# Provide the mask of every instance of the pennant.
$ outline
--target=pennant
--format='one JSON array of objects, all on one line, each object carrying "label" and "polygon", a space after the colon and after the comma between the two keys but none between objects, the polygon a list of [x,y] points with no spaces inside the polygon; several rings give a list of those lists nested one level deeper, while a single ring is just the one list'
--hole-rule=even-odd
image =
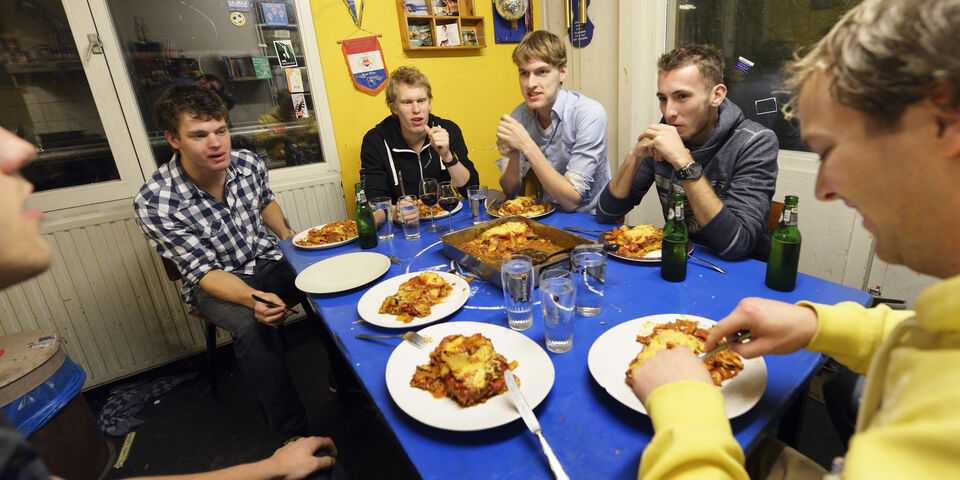
[{"label": "pennant", "polygon": [[360,90],[371,95],[377,95],[385,86],[388,76],[381,47],[376,36],[369,36],[361,38],[345,40],[341,42],[342,51],[354,84]]},{"label": "pennant", "polygon": [[343,0],[345,5],[347,8],[354,23],[359,30],[362,23],[364,4],[364,0]]}]

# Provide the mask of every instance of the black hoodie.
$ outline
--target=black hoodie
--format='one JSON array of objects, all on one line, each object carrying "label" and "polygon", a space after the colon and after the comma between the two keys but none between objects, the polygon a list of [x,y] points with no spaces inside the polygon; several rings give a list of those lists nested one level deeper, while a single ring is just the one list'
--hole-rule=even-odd
[{"label": "black hoodie", "polygon": [[[365,134],[361,148],[361,167],[365,175],[365,192],[368,199],[384,196],[388,196],[395,202],[401,194],[398,176],[402,175],[405,194],[418,194],[418,188],[422,178],[435,178],[438,182],[451,181],[450,176],[439,155],[431,146],[428,137],[419,153],[412,150],[403,138],[399,121],[395,116],[390,115]],[[471,174],[468,182],[457,190],[465,197],[467,186],[475,186],[479,184],[479,176],[469,157],[460,128],[453,122],[430,114],[427,123],[432,126],[438,125],[448,131],[450,149]]]}]

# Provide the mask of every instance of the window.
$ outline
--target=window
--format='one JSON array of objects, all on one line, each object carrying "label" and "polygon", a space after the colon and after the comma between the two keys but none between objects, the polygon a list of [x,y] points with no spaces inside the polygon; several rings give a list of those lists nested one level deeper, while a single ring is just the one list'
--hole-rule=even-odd
[{"label": "window", "polygon": [[223,0],[203,0],[187,3],[158,2],[154,0],[108,0],[110,10],[153,151],[157,164],[169,161],[173,153],[162,133],[154,125],[153,104],[166,89],[177,83],[196,83],[217,91],[228,105],[232,147],[249,149],[259,154],[269,168],[273,169],[324,161],[298,25],[297,11],[292,0],[237,2],[249,5],[248,11],[230,12]]},{"label": "window", "polygon": [[[859,0],[731,0],[720,2],[712,1],[682,0],[677,8],[676,45],[691,43],[710,43],[721,49],[725,58],[725,83],[728,88],[728,97],[742,109],[745,116],[775,131],[779,139],[781,150],[807,150],[801,143],[796,123],[785,120],[779,109],[788,96],[775,93],[783,84],[779,71],[785,61],[790,60],[795,49],[810,46],[820,39],[846,11],[857,4]],[[735,67],[740,56],[753,64],[747,73]]]}]

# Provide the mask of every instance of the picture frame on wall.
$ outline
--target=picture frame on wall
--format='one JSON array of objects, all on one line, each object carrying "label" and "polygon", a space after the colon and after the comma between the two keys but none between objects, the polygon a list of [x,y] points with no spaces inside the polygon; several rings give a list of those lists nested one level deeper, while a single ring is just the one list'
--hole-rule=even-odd
[{"label": "picture frame on wall", "polygon": [[477,32],[476,28],[470,27],[462,27],[462,46],[479,46]]},{"label": "picture frame on wall", "polygon": [[289,40],[277,40],[273,42],[276,54],[276,56],[281,67],[287,68],[299,66],[298,64],[292,42]]}]

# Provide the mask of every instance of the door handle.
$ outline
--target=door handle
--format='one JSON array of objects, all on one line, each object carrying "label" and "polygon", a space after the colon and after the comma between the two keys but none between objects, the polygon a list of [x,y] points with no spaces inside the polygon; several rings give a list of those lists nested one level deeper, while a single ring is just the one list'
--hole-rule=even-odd
[{"label": "door handle", "polygon": [[85,61],[89,62],[91,54],[103,55],[103,46],[97,34],[87,34],[88,41],[89,41],[87,50],[85,56]]}]

